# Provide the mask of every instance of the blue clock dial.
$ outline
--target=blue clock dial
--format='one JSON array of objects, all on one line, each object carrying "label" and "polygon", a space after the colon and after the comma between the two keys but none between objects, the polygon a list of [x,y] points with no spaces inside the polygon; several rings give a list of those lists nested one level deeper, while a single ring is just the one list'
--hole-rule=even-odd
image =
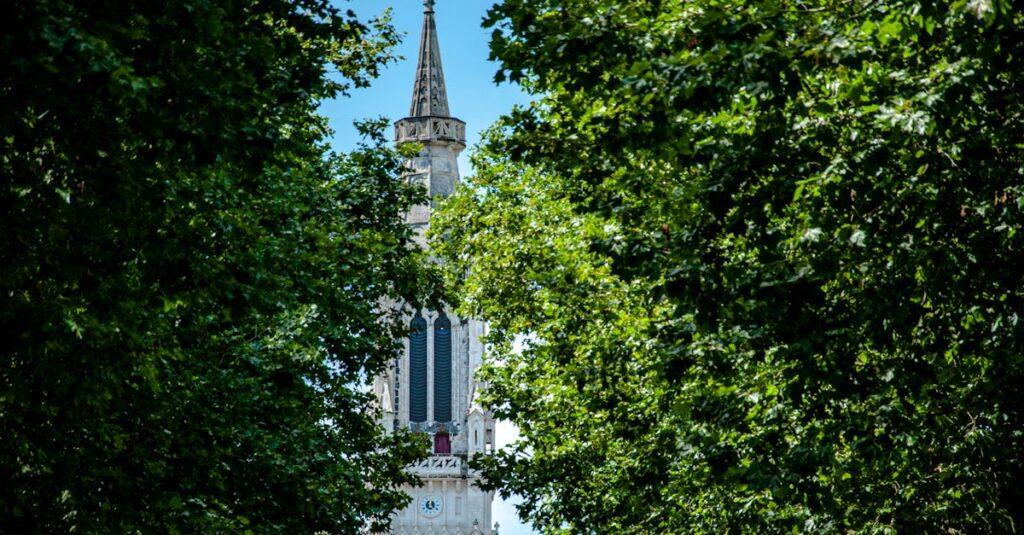
[{"label": "blue clock dial", "polygon": [[420,500],[420,510],[423,515],[431,518],[436,517],[441,514],[443,507],[443,503],[440,497],[433,496],[426,496]]}]

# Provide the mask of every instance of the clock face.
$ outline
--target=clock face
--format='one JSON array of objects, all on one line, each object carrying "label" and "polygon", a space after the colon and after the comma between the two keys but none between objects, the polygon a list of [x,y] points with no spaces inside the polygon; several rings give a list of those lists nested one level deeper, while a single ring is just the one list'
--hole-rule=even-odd
[{"label": "clock face", "polygon": [[427,517],[432,518],[437,517],[442,511],[442,502],[441,498],[434,496],[426,496],[420,500],[420,509],[422,514]]}]

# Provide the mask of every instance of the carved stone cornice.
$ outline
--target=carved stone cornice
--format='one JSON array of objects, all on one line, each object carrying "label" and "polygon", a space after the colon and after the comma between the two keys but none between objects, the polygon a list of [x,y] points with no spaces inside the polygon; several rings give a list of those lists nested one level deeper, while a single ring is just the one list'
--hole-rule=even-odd
[{"label": "carved stone cornice", "polygon": [[424,116],[420,117],[408,117],[395,122],[395,139],[398,143],[415,142],[426,144],[432,142],[445,142],[454,143],[464,147],[466,142],[466,123],[456,118],[439,116]]}]

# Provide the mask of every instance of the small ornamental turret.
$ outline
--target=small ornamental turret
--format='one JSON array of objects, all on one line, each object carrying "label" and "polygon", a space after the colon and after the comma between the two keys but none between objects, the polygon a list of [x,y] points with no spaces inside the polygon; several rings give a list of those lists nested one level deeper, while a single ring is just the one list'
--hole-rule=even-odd
[{"label": "small ornamental turret", "polygon": [[468,451],[471,458],[477,455],[485,453],[487,449],[487,422],[486,413],[479,401],[479,386],[475,384],[471,395],[470,406],[467,417],[467,426],[469,445]]},{"label": "small ornamental turret", "polygon": [[395,413],[391,397],[390,390],[387,384],[384,384],[380,397],[380,406],[381,416],[380,425],[386,430],[390,432],[393,431],[395,417]]}]

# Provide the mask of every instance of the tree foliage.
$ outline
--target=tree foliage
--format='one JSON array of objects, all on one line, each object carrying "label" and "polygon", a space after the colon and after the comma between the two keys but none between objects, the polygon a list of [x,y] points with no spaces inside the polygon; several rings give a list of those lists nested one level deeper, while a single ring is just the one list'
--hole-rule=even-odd
[{"label": "tree foliage", "polygon": [[478,174],[445,207],[434,241],[460,288],[463,308],[490,321],[497,355],[484,370],[498,415],[519,424],[522,440],[484,465],[491,484],[524,497],[521,515],[547,533],[1010,532],[1022,530],[1024,439],[1024,266],[1024,103],[1024,17],[1018,4],[999,0],[954,1],[504,0],[489,12],[493,55],[502,63],[499,79],[513,79],[538,97],[504,118],[475,155]]},{"label": "tree foliage", "polygon": [[394,353],[397,326],[378,320],[377,304],[388,299],[415,299],[425,277],[400,213],[419,196],[399,180],[401,156],[383,147],[382,124],[365,124],[368,142],[350,155],[335,155],[326,150],[327,122],[315,112],[320,101],[369,82],[389,56],[397,35],[386,18],[364,23],[321,0],[119,2],[46,0],[7,4],[0,39],[0,230],[0,348],[0,531],[15,533],[243,532],[354,533],[368,521],[380,521],[407,499],[396,487],[408,479],[401,469],[423,450],[406,436],[382,437],[376,427],[365,380]]}]

